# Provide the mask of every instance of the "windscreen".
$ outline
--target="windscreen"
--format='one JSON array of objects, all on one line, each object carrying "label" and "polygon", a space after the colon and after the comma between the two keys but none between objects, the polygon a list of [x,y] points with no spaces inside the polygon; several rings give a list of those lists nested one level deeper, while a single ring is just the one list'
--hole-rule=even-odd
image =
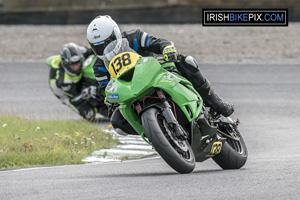
[{"label": "windscreen", "polygon": [[104,50],[104,55],[103,60],[107,69],[108,69],[109,64],[112,59],[117,55],[123,52],[132,52],[137,53],[134,50],[130,48],[128,40],[126,38],[122,38],[121,46],[117,52],[115,52],[115,48],[117,44],[118,46],[118,42],[117,40],[113,41],[108,45],[107,46]]}]

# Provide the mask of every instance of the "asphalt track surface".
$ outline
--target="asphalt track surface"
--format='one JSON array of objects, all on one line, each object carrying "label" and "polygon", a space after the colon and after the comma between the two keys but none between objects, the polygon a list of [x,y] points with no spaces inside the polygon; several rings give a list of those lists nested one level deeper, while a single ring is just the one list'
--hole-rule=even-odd
[{"label": "asphalt track surface", "polygon": [[[233,116],[234,119],[239,118],[241,122],[240,130],[246,142],[249,153],[248,161],[242,169],[236,170],[221,170],[211,159],[202,163],[197,163],[195,170],[190,174],[182,175],[178,174],[172,169],[159,157],[115,163],[34,168],[0,171],[0,199],[219,199],[300,199],[300,177],[299,173],[300,159],[299,118],[300,104],[300,65],[211,65],[205,64],[201,66],[202,72],[211,82],[215,89],[221,97],[235,104],[236,111]],[[13,113],[23,116],[41,119],[79,119],[73,112],[61,105],[48,88],[48,68],[42,63],[0,63],[0,114]]]}]

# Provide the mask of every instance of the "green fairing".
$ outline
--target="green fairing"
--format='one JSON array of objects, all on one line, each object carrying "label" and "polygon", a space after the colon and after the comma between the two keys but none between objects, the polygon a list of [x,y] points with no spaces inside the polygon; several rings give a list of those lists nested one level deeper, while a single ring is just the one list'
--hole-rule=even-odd
[{"label": "green fairing", "polygon": [[[194,120],[200,113],[202,106],[202,100],[199,94],[196,92],[191,83],[182,77],[169,72],[163,69],[167,67],[175,67],[175,63],[168,63],[161,65],[155,58],[149,57],[143,57],[145,58],[140,58],[135,66],[134,76],[130,82],[113,78],[108,85],[105,92],[109,102],[114,103],[119,103],[120,105],[119,109],[124,117],[140,135],[144,136],[144,131],[140,120],[134,112],[132,108],[132,103],[142,98],[155,88],[160,88],[171,96],[172,100],[180,107],[190,122]],[[188,106],[191,112],[191,116],[185,107]],[[113,95],[110,99],[110,95]]]},{"label": "green fairing", "polygon": [[92,55],[90,56],[85,60],[84,60],[82,69],[83,71],[83,77],[85,77],[90,78],[94,80],[96,79],[94,74],[93,67],[94,64],[96,59],[96,55]]}]

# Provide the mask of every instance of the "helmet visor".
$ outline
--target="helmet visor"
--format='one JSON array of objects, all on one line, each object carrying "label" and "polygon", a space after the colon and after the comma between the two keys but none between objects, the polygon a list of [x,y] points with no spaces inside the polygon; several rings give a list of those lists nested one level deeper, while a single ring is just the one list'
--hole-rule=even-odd
[{"label": "helmet visor", "polygon": [[82,64],[80,60],[79,62],[75,62],[71,64],[64,64],[62,65],[65,70],[69,75],[74,76],[79,75],[81,73],[82,69]]},{"label": "helmet visor", "polygon": [[99,41],[101,42],[94,43],[90,43],[90,45],[92,49],[96,55],[103,55],[103,52],[105,48],[105,41]]}]

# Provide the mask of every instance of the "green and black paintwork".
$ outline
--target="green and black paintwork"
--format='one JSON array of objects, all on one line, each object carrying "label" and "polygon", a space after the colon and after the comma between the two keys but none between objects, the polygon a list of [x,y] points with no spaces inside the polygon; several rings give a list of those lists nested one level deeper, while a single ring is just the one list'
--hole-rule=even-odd
[{"label": "green and black paintwork", "polygon": [[[173,62],[160,62],[156,59],[152,57],[140,57],[135,66],[117,78],[112,78],[106,88],[106,95],[110,103],[115,103],[119,105],[119,109],[122,115],[142,138],[150,144],[154,141],[149,141],[147,137],[148,133],[145,134],[145,130],[150,128],[145,128],[141,119],[144,113],[151,108],[157,108],[161,114],[165,119],[173,131],[171,136],[165,136],[170,139],[174,138],[180,142],[187,141],[192,149],[194,156],[193,161],[201,162],[220,153],[226,139],[226,137],[218,132],[218,127],[223,120],[225,124],[228,123],[234,123],[231,119],[218,115],[214,116],[203,104],[202,98],[197,92],[189,81],[177,73]],[[181,172],[173,166],[162,156],[169,165],[179,172]],[[183,171],[182,173],[188,173],[191,171]]]}]

